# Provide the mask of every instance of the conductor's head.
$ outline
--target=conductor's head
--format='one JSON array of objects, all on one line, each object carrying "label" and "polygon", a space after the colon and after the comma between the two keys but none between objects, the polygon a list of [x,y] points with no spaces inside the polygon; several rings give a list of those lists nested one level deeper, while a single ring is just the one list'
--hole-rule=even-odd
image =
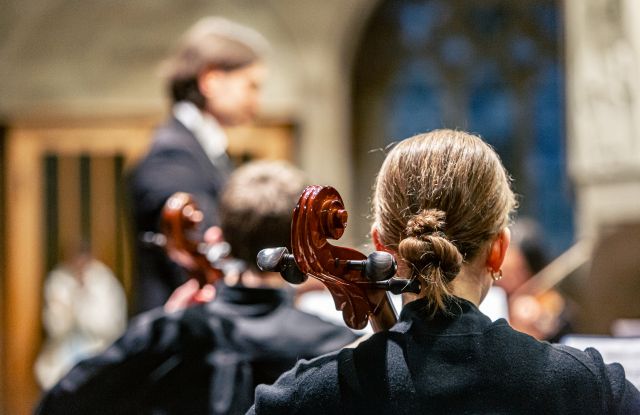
[{"label": "conductor's head", "polygon": [[251,121],[258,111],[259,94],[265,75],[264,59],[268,46],[266,39],[258,32],[250,28],[220,17],[206,17],[194,24],[183,36],[173,54],[163,63],[162,73],[166,79],[172,102],[188,101],[196,105],[199,109],[212,115],[224,126],[234,125]]}]

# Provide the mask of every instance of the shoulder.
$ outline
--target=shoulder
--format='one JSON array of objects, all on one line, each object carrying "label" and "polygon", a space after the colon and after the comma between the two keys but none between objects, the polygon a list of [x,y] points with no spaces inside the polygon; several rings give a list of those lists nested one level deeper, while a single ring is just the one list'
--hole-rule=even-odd
[{"label": "shoulder", "polygon": [[546,344],[551,349],[558,360],[561,359],[568,363],[572,363],[595,376],[599,376],[602,368],[605,365],[601,355],[596,349],[588,348],[583,351],[575,348],[559,344]]},{"label": "shoulder", "polygon": [[553,344],[546,342],[540,342],[536,341],[541,354],[544,358],[546,371],[557,375],[561,374],[560,378],[569,382],[574,382],[578,381],[583,385],[589,384],[601,388],[605,386],[603,382],[607,380],[609,373],[609,369],[621,367],[619,364],[611,365],[605,364],[601,355],[596,349],[588,348],[584,351],[571,347],[559,344]]},{"label": "shoulder", "polygon": [[516,331],[509,327],[503,327],[495,331],[496,339],[502,339],[504,346],[500,358],[509,362],[503,367],[511,373],[519,371],[520,382],[528,383],[530,389],[538,391],[546,396],[555,396],[560,392],[565,397],[582,396],[581,403],[584,407],[599,408],[602,413],[640,413],[640,395],[637,390],[626,378],[623,367],[618,363],[606,364],[597,349],[589,348],[583,351],[568,346],[539,341],[525,334]]},{"label": "shoulder", "polygon": [[285,373],[272,385],[258,385],[255,394],[255,404],[250,413],[263,414],[277,413],[282,414],[312,414],[340,412],[337,404],[340,400],[339,373],[339,361],[349,358],[352,353],[352,349],[344,349],[309,360],[300,360],[292,369]]},{"label": "shoulder", "polygon": [[201,305],[197,305],[181,310],[168,313],[160,306],[140,314],[131,319],[124,334],[112,346],[121,350],[120,356],[126,356],[163,354],[176,352],[192,344],[197,344],[201,347],[212,346],[206,341],[210,336],[210,322],[211,318]]},{"label": "shoulder", "polygon": [[307,358],[317,356],[335,351],[356,340],[359,336],[345,326],[328,322],[316,316],[296,309],[290,306],[284,306],[280,308],[281,317],[277,317],[280,321],[282,331],[287,333],[290,339],[299,343],[301,352],[304,352],[302,356]]},{"label": "shoulder", "polygon": [[153,134],[152,142],[162,142],[162,143],[180,140],[184,136],[188,136],[193,137],[193,133],[176,119],[173,117],[169,117],[164,123],[156,128]]},{"label": "shoulder", "polygon": [[159,157],[165,154],[174,152],[179,153],[187,153],[197,148],[197,141],[192,132],[185,127],[178,121],[174,118],[170,118],[163,124],[158,127],[153,133],[149,150],[143,160],[152,159]]},{"label": "shoulder", "polygon": [[389,332],[383,332],[374,335],[362,343],[356,348],[346,348],[323,355],[314,359],[298,361],[294,368],[285,373],[272,385],[261,385],[256,389],[254,413],[302,414],[349,413],[359,408],[363,396],[368,396],[361,382],[361,378],[357,368],[357,358],[365,358],[369,361],[365,365],[385,367],[376,353],[383,352],[389,339]]},{"label": "shoulder", "polygon": [[588,348],[583,351],[564,345],[551,345],[556,354],[565,358],[566,365],[577,368],[568,373],[569,376],[574,375],[571,381],[583,384],[591,382],[597,389],[602,399],[604,413],[640,413],[640,393],[626,378],[624,368],[618,363],[606,364],[598,351],[593,348]]},{"label": "shoulder", "polygon": [[[165,313],[161,306],[138,315],[131,319],[125,332],[110,348],[119,350],[119,353],[111,353],[125,360],[127,356],[132,356],[149,353],[152,350],[157,350],[167,348],[168,344],[178,337],[179,331],[179,322],[177,318],[171,315]],[[109,354],[114,351],[108,349],[104,354]]]},{"label": "shoulder", "polygon": [[594,379],[600,372],[603,362],[599,353],[593,349],[583,351],[570,347],[538,340],[529,335],[515,330],[499,320],[491,325],[483,334],[483,342],[501,352],[494,355],[497,359],[510,360],[512,365],[515,358],[520,356],[522,363],[527,371],[537,372],[554,372],[548,373],[546,379],[559,380]]},{"label": "shoulder", "polygon": [[298,322],[308,324],[321,331],[333,331],[354,333],[344,325],[339,325],[325,320],[316,315],[298,309],[290,305],[286,305],[281,307],[283,311],[289,314],[289,318]]},{"label": "shoulder", "polygon": [[70,414],[93,413],[106,401],[111,401],[112,409],[121,404],[115,397],[127,390],[133,388],[131,380],[136,379],[139,385],[143,383],[140,379],[143,371],[139,369],[152,359],[150,351],[157,347],[156,339],[160,338],[155,327],[158,322],[162,320],[159,309],[146,312],[134,318],[124,334],[102,353],[79,362],[51,389],[44,394],[36,413],[56,414],[61,413]]}]

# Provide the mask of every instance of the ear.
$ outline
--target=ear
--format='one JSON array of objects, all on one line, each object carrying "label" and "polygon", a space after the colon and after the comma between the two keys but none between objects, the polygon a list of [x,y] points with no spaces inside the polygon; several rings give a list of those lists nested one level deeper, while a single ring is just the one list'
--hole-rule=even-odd
[{"label": "ear", "polygon": [[214,95],[219,83],[223,73],[222,71],[214,69],[209,69],[204,71],[199,74],[197,79],[200,92],[203,96],[208,97]]},{"label": "ear", "polygon": [[510,243],[510,228],[505,227],[496,237],[491,244],[488,256],[486,265],[491,271],[498,272],[500,269],[504,260],[508,247]]},{"label": "ear", "polygon": [[394,256],[395,252],[382,243],[379,231],[375,223],[374,222],[371,229],[372,241],[376,251],[382,251],[390,253]]}]

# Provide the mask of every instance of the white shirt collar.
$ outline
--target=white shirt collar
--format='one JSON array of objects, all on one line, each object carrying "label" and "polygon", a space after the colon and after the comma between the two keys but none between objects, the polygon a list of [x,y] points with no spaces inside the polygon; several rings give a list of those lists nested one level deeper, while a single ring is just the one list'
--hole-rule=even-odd
[{"label": "white shirt collar", "polygon": [[212,160],[226,153],[228,142],[227,136],[222,128],[215,118],[209,114],[201,111],[193,103],[186,101],[181,101],[174,104],[172,111],[175,118],[194,134],[197,140],[203,148],[208,157]]}]

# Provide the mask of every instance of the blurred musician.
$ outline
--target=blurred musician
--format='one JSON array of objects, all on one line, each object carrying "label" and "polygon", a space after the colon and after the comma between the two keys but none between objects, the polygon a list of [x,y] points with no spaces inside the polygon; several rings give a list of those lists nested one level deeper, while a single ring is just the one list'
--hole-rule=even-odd
[{"label": "blurred musician", "polygon": [[[233,167],[226,153],[227,139],[223,128],[251,121],[257,113],[259,93],[265,73],[263,61],[266,45],[265,39],[253,30],[219,17],[207,17],[196,23],[183,37],[175,53],[165,62],[164,71],[172,102],[172,113],[166,123],[156,131],[150,150],[131,173],[129,182],[131,203],[136,234],[158,231],[160,212],[166,200],[174,193],[179,191],[191,193],[204,213],[206,229],[218,223],[218,206],[219,195]],[[184,273],[166,257],[162,250],[137,240],[137,276],[135,290],[134,312],[144,311],[164,303],[175,288],[186,281]]]},{"label": "blurred musician", "polygon": [[567,302],[559,291],[552,288],[539,294],[527,292],[525,284],[549,263],[548,255],[545,248],[540,228],[535,221],[527,218],[521,218],[511,226],[512,239],[502,267],[503,273],[505,277],[496,282],[497,286],[502,287],[507,294],[509,302],[509,323],[517,330],[531,335],[540,340],[559,341],[560,337],[570,332],[570,327]]},{"label": "blurred musician", "polygon": [[43,301],[43,326],[46,334],[46,338],[34,366],[36,377],[43,391],[50,388],[79,361],[102,351],[124,332],[127,320],[126,297],[123,287],[110,269],[91,254],[88,244],[82,242],[79,249],[58,265],[48,274],[44,284]]},{"label": "blurred musician", "polygon": [[252,405],[255,386],[260,383],[272,383],[299,358],[310,358],[342,347],[358,338],[349,329],[328,323],[293,308],[290,294],[280,274],[259,272],[255,265],[256,254],[263,248],[290,245],[291,214],[304,184],[301,173],[284,162],[252,162],[234,171],[222,196],[220,210],[223,235],[230,244],[234,259],[244,261],[247,269],[235,265],[226,277],[227,284],[218,284],[214,301],[179,309],[179,303],[186,304],[198,295],[198,285],[188,283],[179,288],[172,299],[170,308],[180,310],[171,312],[159,308],[140,315],[132,323],[125,334],[101,355],[80,363],[41,400],[38,414],[131,414],[135,413],[172,414],[242,414]]},{"label": "blurred musician", "polygon": [[512,328],[502,319],[493,322],[477,309],[494,281],[498,279],[510,239],[508,224],[515,202],[508,176],[496,153],[478,137],[461,131],[438,130],[402,141],[390,151],[378,175],[372,200],[374,222],[371,236],[377,250],[386,250],[398,259],[398,277],[420,281],[420,294],[405,293],[403,309],[397,324],[388,331],[378,332],[354,348],[348,348],[308,361],[300,361],[272,386],[262,385],[257,388],[255,406],[248,412],[259,414],[417,414],[422,413],[471,414],[567,414],[640,413],[640,393],[625,377],[624,369],[618,364],[606,365],[597,351],[591,348],[584,351],[539,341]]}]

